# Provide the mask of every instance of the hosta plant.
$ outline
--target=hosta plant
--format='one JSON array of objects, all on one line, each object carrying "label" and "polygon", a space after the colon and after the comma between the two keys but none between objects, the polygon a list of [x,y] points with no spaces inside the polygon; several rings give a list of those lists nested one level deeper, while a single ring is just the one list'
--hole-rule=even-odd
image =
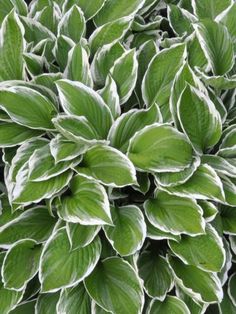
[{"label": "hosta plant", "polygon": [[0,218],[0,314],[106,314],[198,314],[207,313],[236,314],[236,64],[236,3],[232,0],[36,0],[27,3],[23,0],[0,0],[0,145],[1,149]]}]

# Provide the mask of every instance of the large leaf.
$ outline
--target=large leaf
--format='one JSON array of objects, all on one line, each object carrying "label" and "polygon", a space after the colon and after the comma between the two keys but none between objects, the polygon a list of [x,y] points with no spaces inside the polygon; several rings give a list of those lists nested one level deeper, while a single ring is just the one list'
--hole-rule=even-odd
[{"label": "large leaf", "polygon": [[120,258],[116,257],[111,257],[100,262],[90,276],[85,279],[85,285],[89,294],[96,302],[100,306],[107,311],[110,311],[116,313],[123,313],[127,312],[130,314],[134,314],[141,313],[144,301],[144,298],[140,280],[132,267],[126,262]]},{"label": "large leaf", "polygon": [[64,9],[67,10],[71,8],[74,4],[78,5],[82,10],[87,20],[91,18],[101,9],[105,2],[105,0],[95,0],[91,1],[83,0],[67,0],[64,5]]},{"label": "large leaf", "polygon": [[195,26],[196,31],[199,41],[207,59],[215,75],[223,75],[230,71],[234,64],[234,60],[233,43],[228,31],[225,26],[214,21],[209,20],[205,20]]},{"label": "large leaf", "polygon": [[107,0],[102,8],[99,12],[95,17],[94,19],[96,26],[100,26],[106,23],[116,20],[116,19],[128,16],[132,16],[141,8],[144,3],[144,0],[130,0],[127,4],[127,1],[123,0],[118,1],[112,0]]},{"label": "large leaf", "polygon": [[44,129],[49,130],[53,129],[53,125],[51,119],[56,113],[56,109],[49,99],[45,97],[38,92],[30,88],[21,86],[14,86],[16,87],[5,88],[1,88],[0,93],[0,108],[4,110],[10,117],[14,122],[21,124],[30,128],[37,129]]},{"label": "large leaf", "polygon": [[7,314],[8,313],[16,307],[16,306],[21,300],[23,296],[23,292],[25,291],[16,291],[4,288],[3,284],[1,282],[0,284],[0,298],[1,302],[0,305],[0,309],[1,313]]},{"label": "large leaf", "polygon": [[89,42],[92,54],[96,52],[98,48],[104,46],[104,45],[117,42],[122,39],[129,28],[131,23],[131,17],[125,17],[118,19],[105,24],[102,26],[97,28],[92,34],[89,39]]},{"label": "large leaf", "polygon": [[186,54],[185,49],[185,45],[181,44],[180,45],[176,45],[170,48],[157,53],[153,58],[150,63],[145,75],[143,79],[142,88],[142,92],[144,101],[149,107],[156,102],[159,106],[166,104],[169,98],[172,84],[176,74],[182,64]]},{"label": "large leaf", "polygon": [[168,18],[172,28],[177,35],[182,36],[186,34],[191,34],[193,31],[192,23],[196,22],[196,17],[186,10],[183,9],[176,5],[171,5],[171,3],[168,7]]},{"label": "large leaf", "polygon": [[58,313],[63,313],[78,314],[78,312],[81,314],[86,314],[90,313],[91,305],[91,300],[88,294],[85,289],[85,288],[82,282],[78,285],[70,288],[66,288],[61,291],[60,298],[57,304],[57,309]]},{"label": "large leaf", "polygon": [[114,226],[105,226],[104,229],[106,235],[108,239],[116,251],[122,256],[129,255],[133,254],[141,248],[144,242],[146,234],[146,227],[143,215],[141,211],[137,206],[131,205],[125,205],[127,206],[115,207],[111,208],[112,219]]},{"label": "large leaf", "polygon": [[141,253],[137,262],[139,275],[144,281],[144,287],[146,292],[149,296],[163,301],[168,291],[172,290],[173,284],[173,280],[171,271],[168,263],[165,258],[159,255],[155,252],[149,251]]},{"label": "large leaf", "polygon": [[63,109],[68,114],[76,115],[81,116],[85,116],[90,124],[92,125],[97,132],[101,138],[105,138],[112,123],[112,116],[110,110],[101,97],[100,95],[93,90],[85,85],[79,82],[74,82],[66,80],[61,80],[56,83],[59,91],[59,95]]},{"label": "large leaf", "polygon": [[208,148],[216,144],[219,140],[221,136],[221,131],[222,127],[221,122],[221,118],[212,101],[201,92],[193,87],[188,85],[182,94],[178,103],[178,115],[181,126],[183,130],[188,137],[192,144],[195,150],[200,154]]},{"label": "large leaf", "polygon": [[180,299],[174,296],[167,296],[165,300],[162,302],[161,302],[157,300],[152,300],[152,301],[149,306],[148,313],[148,314],[165,313],[186,314],[190,314],[190,312],[186,304]]},{"label": "large leaf", "polygon": [[[8,251],[5,257],[2,268],[2,272],[4,285],[7,288],[15,290],[20,290],[24,289],[25,285],[38,271],[39,264],[39,260],[41,253],[41,246],[37,244],[34,240],[27,239],[21,240],[15,243]],[[27,264],[31,267],[26,267]],[[20,272],[18,271],[20,268]]]},{"label": "large leaf", "polygon": [[129,141],[133,136],[136,132],[140,130],[147,125],[153,124],[158,121],[160,117],[158,108],[156,104],[147,109],[143,109],[139,110],[135,109],[129,111],[121,115],[112,126],[109,132],[108,137],[112,146],[122,151],[122,152],[126,152],[128,148]]},{"label": "large leaf", "polygon": [[199,18],[200,19],[209,18],[213,19],[223,11],[229,7],[232,2],[231,0],[193,0],[192,3],[192,7],[193,5],[194,12]]},{"label": "large leaf", "polygon": [[54,226],[56,222],[56,219],[49,215],[48,209],[45,207],[34,207],[24,212],[19,216],[6,224],[0,229],[0,246],[3,247],[8,246],[22,239],[30,239],[34,240],[38,243],[45,242],[43,241],[47,240],[53,230]]},{"label": "large leaf", "polygon": [[205,234],[200,235],[193,237],[186,236],[182,236],[179,242],[169,240],[169,244],[171,249],[175,254],[177,256],[189,265],[194,265],[203,270],[215,272],[219,272],[223,266],[225,262],[225,253],[222,240],[219,236],[215,229],[210,225],[206,225]]},{"label": "large leaf", "polygon": [[[125,103],[130,97],[132,93],[136,83],[138,70],[138,65],[136,57],[136,53],[134,49],[133,50],[127,51],[119,58],[116,60],[112,68],[110,69],[110,73],[112,77],[116,83],[121,105]],[[127,77],[127,73],[128,71],[129,75]]]},{"label": "large leaf", "polygon": [[221,213],[220,213],[222,220],[222,222],[224,233],[229,234],[236,234],[236,222],[235,224],[236,212],[235,207],[225,206],[224,205],[221,209]]},{"label": "large leaf", "polygon": [[23,53],[25,44],[23,36],[24,34],[24,29],[17,15],[14,11],[11,11],[5,18],[2,24],[0,32],[1,43],[0,44],[0,81],[9,80],[20,80],[24,78]]},{"label": "large leaf", "polygon": [[82,162],[79,167],[76,168],[76,170],[79,174],[83,174],[89,177],[94,178],[99,181],[106,185],[116,187],[122,187],[128,185],[136,184],[136,172],[134,167],[130,160],[123,154],[119,151],[113,148],[106,146],[97,145],[89,149],[85,154]]},{"label": "large leaf", "polygon": [[70,250],[70,245],[65,228],[61,228],[56,231],[49,239],[44,247],[41,258],[39,276],[43,292],[54,292],[59,290],[64,287],[69,287],[78,283],[90,274],[97,263],[101,252],[101,244],[99,238],[97,238],[91,243],[83,248],[80,248],[73,251]]},{"label": "large leaf", "polygon": [[198,199],[206,199],[223,202],[225,198],[222,183],[220,179],[216,173],[211,167],[206,164],[202,164],[198,168],[190,178],[189,180],[182,184],[174,187],[162,188],[175,195],[192,197]]},{"label": "large leaf", "polygon": [[186,294],[190,295],[194,300],[202,302],[212,303],[221,302],[223,297],[223,293],[220,281],[217,276],[216,273],[208,272],[201,270],[196,267],[191,265],[187,265],[182,262],[177,258],[171,257],[169,260],[176,282]]},{"label": "large leaf", "polygon": [[59,300],[60,294],[61,293],[57,292],[55,293],[47,293],[39,294],[37,300],[35,307],[35,313],[38,314],[42,314],[46,313],[57,314],[57,312],[56,307]]},{"label": "large leaf", "polygon": [[78,175],[71,180],[70,185],[70,195],[61,197],[60,205],[58,207],[58,213],[61,218],[69,222],[78,223],[85,225],[94,225],[107,224],[112,223],[108,198],[104,187],[95,181]]},{"label": "large leaf", "polygon": [[[236,41],[236,23],[235,19],[236,9],[236,4],[234,3],[232,3],[232,5],[228,7],[228,9],[221,13],[216,19],[217,22],[220,22],[224,24],[227,28],[230,35],[234,42]],[[226,1],[228,0],[224,0]]]},{"label": "large leaf", "polygon": [[135,134],[130,141],[128,149],[128,156],[130,159],[138,169],[153,172],[174,172],[182,170],[191,164],[192,156],[192,148],[186,137],[171,126],[167,124],[160,124],[156,123],[145,127],[143,129],[135,133]]},{"label": "large leaf", "polygon": [[203,212],[200,206],[192,199],[188,198],[180,197],[163,192],[159,191],[156,195],[156,198],[147,200],[144,204],[145,211],[148,218],[151,223],[155,226],[161,230],[165,232],[170,232],[176,235],[183,234],[187,234],[193,236],[199,234],[204,233],[205,228],[205,224],[204,220],[202,216]]}]

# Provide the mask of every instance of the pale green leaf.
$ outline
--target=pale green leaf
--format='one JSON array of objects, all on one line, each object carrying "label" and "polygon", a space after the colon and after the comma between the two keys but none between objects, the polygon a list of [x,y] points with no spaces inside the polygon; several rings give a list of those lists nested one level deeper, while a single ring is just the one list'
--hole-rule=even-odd
[{"label": "pale green leaf", "polygon": [[91,1],[83,0],[67,0],[66,2],[63,0],[64,4],[64,10],[68,10],[75,4],[79,6],[82,10],[87,20],[92,18],[93,16],[97,14],[97,12],[101,9],[105,2],[105,0],[95,0]]},{"label": "pale green leaf", "polygon": [[181,314],[191,314],[186,304],[180,299],[174,296],[167,296],[165,300],[163,301],[154,300],[150,303],[149,308],[147,313],[150,314],[162,313]]},{"label": "pale green leaf", "polygon": [[209,18],[213,19],[223,11],[229,7],[232,3],[232,1],[230,0],[192,0],[192,4],[194,11],[194,12],[199,18],[200,19]]}]

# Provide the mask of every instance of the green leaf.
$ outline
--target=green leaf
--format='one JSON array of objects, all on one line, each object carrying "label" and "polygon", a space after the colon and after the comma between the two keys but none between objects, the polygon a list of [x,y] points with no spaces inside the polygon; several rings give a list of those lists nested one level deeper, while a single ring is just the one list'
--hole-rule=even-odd
[{"label": "green leaf", "polygon": [[160,124],[156,123],[145,127],[141,130],[135,133],[135,135],[130,139],[128,150],[128,156],[137,168],[142,170],[154,172],[173,172],[180,171],[189,166],[192,160],[192,148],[185,135],[179,132],[170,125],[166,124]]},{"label": "green leaf", "polygon": [[70,250],[70,245],[65,228],[61,228],[54,233],[49,239],[44,247],[41,258],[40,264],[39,277],[42,287],[42,292],[54,292],[64,288],[72,286],[81,281],[92,272],[99,259],[101,251],[101,243],[99,238],[97,238],[87,246],[73,251]]},{"label": "green leaf", "polygon": [[109,129],[112,123],[112,116],[110,110],[101,97],[100,95],[93,90],[85,85],[79,82],[74,82],[66,80],[61,80],[56,83],[58,88],[60,100],[63,108],[66,113],[69,114],[81,116],[85,116],[90,124],[92,125],[101,138],[106,138]]},{"label": "green leaf", "polygon": [[199,70],[197,70],[201,78],[206,85],[209,86],[209,85],[215,88],[215,89],[222,90],[232,89],[236,88],[236,77],[234,74],[233,76],[229,78],[222,76],[209,76],[205,74]]},{"label": "green leaf", "polygon": [[172,28],[174,31],[178,36],[182,36],[187,34],[191,34],[194,30],[192,24],[193,23],[197,21],[196,17],[186,10],[183,9],[176,5],[171,5],[171,3],[168,7],[168,19]]},{"label": "green leaf", "polygon": [[78,5],[82,10],[87,20],[92,18],[93,16],[97,14],[97,12],[101,9],[105,2],[105,0],[94,0],[91,2],[92,1],[82,0],[69,0],[65,2],[64,7],[64,8],[66,11],[70,9],[74,4]]},{"label": "green leaf", "polygon": [[0,31],[0,36],[1,40],[0,49],[0,81],[11,80],[22,80],[24,77],[23,52],[25,48],[25,44],[23,36],[24,34],[24,29],[16,13],[12,10],[4,19]]},{"label": "green leaf", "polygon": [[114,187],[122,187],[128,185],[136,184],[136,172],[134,167],[131,161],[123,154],[119,151],[109,146],[104,146],[98,145],[89,149],[85,154],[82,162],[79,167],[76,168],[76,171],[80,174],[93,178],[106,185]]},{"label": "green leaf", "polygon": [[57,304],[57,309],[58,313],[82,314],[86,314],[90,313],[91,309],[91,300],[89,296],[84,287],[83,282],[78,285],[70,288],[66,288],[61,291],[60,298]]},{"label": "green leaf", "polygon": [[[24,289],[27,282],[34,277],[34,276],[38,271],[39,264],[39,260],[41,253],[41,246],[37,245],[36,241],[28,239],[24,239],[26,240],[21,240],[15,243],[8,251],[5,257],[2,268],[2,274],[4,285],[7,288],[18,291]],[[26,267],[26,265],[30,265],[30,268]],[[20,269],[20,272],[17,271]]]},{"label": "green leaf", "polygon": [[115,250],[122,256],[131,255],[140,250],[144,242],[146,234],[146,226],[143,215],[141,211],[137,206],[133,205],[127,205],[125,206],[116,206],[111,207],[112,219],[114,226],[104,226],[104,230],[107,238]]},{"label": "green leaf", "polygon": [[5,122],[0,124],[0,147],[14,147],[14,146],[22,144],[24,141],[28,140],[33,137],[37,137],[37,136],[41,135],[41,131],[33,130],[17,124]]},{"label": "green leaf", "polygon": [[222,143],[221,141],[220,147],[218,153],[221,156],[227,158],[232,158],[236,157],[236,150],[235,152],[236,146],[236,139],[235,141],[236,135],[236,127],[232,126],[232,129],[227,132],[223,138]]},{"label": "green leaf", "polygon": [[209,155],[205,154],[207,155],[203,155],[201,159],[202,163],[205,163],[211,166],[215,171],[221,175],[225,175],[229,177],[236,177],[236,164],[234,167],[234,165],[230,163],[230,159],[224,158],[220,156],[216,155]]},{"label": "green leaf", "polygon": [[67,66],[65,70],[65,77],[70,80],[76,81],[80,81],[82,83],[92,88],[93,84],[93,83],[90,71],[90,67],[87,53],[85,49],[80,45],[82,44],[76,44],[70,51],[68,55],[68,61]]},{"label": "green leaf", "polygon": [[234,58],[233,43],[228,31],[225,26],[214,21],[209,20],[205,20],[200,23],[195,25],[194,25],[196,32],[198,38],[205,55],[213,71],[214,75],[223,75],[230,71],[234,64]]},{"label": "green leaf", "polygon": [[156,102],[158,105],[162,106],[168,102],[171,91],[172,82],[174,79],[177,72],[183,63],[186,53],[186,49],[184,44],[179,44],[169,48],[157,53],[153,58],[150,63],[143,79],[142,88],[142,93],[144,102],[149,106]]},{"label": "green leaf", "polygon": [[232,3],[232,1],[230,0],[193,0],[192,3],[193,8],[194,10],[194,14],[198,16],[200,18],[198,19],[210,18],[213,20],[214,20],[216,16],[229,7]]},{"label": "green leaf", "polygon": [[[120,58],[119,58],[115,61],[113,66],[110,70],[110,73],[115,82],[117,86],[118,93],[120,98],[120,103],[121,105],[125,103],[130,97],[135,87],[137,78],[138,68],[138,64],[137,62],[135,49],[134,49],[126,51]],[[127,73],[129,73],[128,77]]]},{"label": "green leaf", "polygon": [[53,48],[52,52],[62,72],[63,71],[65,70],[68,63],[68,59],[69,53],[74,46],[75,46],[75,44],[72,39],[71,39],[66,36],[62,35],[57,37],[54,48]]},{"label": "green leaf", "polygon": [[222,127],[220,115],[216,109],[214,103],[207,97],[201,92],[192,86],[188,85],[182,93],[178,103],[178,117],[182,128],[187,137],[188,137],[194,148],[201,155],[206,149],[215,145],[219,140],[221,136]]},{"label": "green leaf", "polygon": [[100,26],[106,23],[111,22],[120,18],[128,16],[134,16],[139,9],[143,6],[144,2],[144,0],[130,0],[127,4],[127,1],[123,0],[117,1],[119,2],[112,0],[107,0],[102,8],[94,18],[94,23],[95,21],[96,26]]},{"label": "green leaf", "polygon": [[159,186],[160,185],[166,187],[178,186],[179,185],[184,183],[191,178],[191,177],[196,170],[199,166],[201,161],[199,157],[193,157],[193,160],[189,167],[188,167],[181,171],[177,172],[170,172],[156,173],[155,175],[155,179]]},{"label": "green leaf", "polygon": [[225,262],[225,253],[222,240],[216,231],[211,225],[207,224],[205,231],[207,233],[192,237],[182,235],[180,242],[173,241],[169,240],[169,245],[174,254],[180,258],[183,262],[189,265],[193,265],[203,270],[215,272],[219,272],[222,268]]},{"label": "green leaf", "polygon": [[144,299],[143,293],[140,280],[132,267],[125,261],[117,257],[110,257],[100,262],[96,267],[90,276],[85,279],[85,286],[90,296],[94,299],[97,304],[107,311],[117,313],[125,313],[134,314],[141,313],[143,307]]},{"label": "green leaf", "polygon": [[0,229],[0,247],[7,247],[22,239],[31,239],[39,243],[44,242],[50,235],[53,230],[54,226],[57,220],[51,216],[50,216],[47,207],[36,207],[29,209],[25,211],[19,216],[6,224]]},{"label": "green leaf", "polygon": [[219,309],[221,313],[234,314],[236,309],[236,305],[235,307],[234,305],[231,301],[231,299],[230,299],[226,289],[224,289],[224,296],[222,301],[219,305]]},{"label": "green leaf", "polygon": [[225,197],[224,194],[222,183],[220,179],[216,173],[211,167],[206,164],[202,164],[198,168],[188,180],[184,183],[180,185],[173,187],[169,187],[167,188],[161,187],[162,189],[179,196],[185,196],[192,197],[198,199],[207,199],[215,201],[224,202]]},{"label": "green leaf", "polygon": [[150,306],[149,304],[148,314],[163,313],[183,314],[191,314],[186,304],[180,299],[174,296],[167,296],[165,300],[161,302],[162,301],[155,300],[155,299],[151,301]]},{"label": "green leaf", "polygon": [[24,53],[23,57],[26,64],[27,70],[30,72],[31,76],[38,75],[42,73],[43,72],[44,60],[42,56],[39,56],[35,54],[31,53]]},{"label": "green leaf", "polygon": [[144,286],[146,293],[151,297],[163,301],[168,291],[172,290],[173,284],[173,280],[171,271],[168,263],[165,258],[155,252],[147,251],[140,254],[137,264],[138,266],[138,272],[140,277],[144,282]]},{"label": "green leaf", "polygon": [[127,151],[130,140],[137,131],[142,130],[146,126],[152,124],[156,122],[160,119],[160,113],[156,104],[147,109],[140,109],[142,110],[134,109],[130,110],[120,116],[112,126],[109,132],[108,137],[110,141],[111,146],[116,148],[125,153]]},{"label": "green leaf", "polygon": [[227,28],[230,35],[234,43],[236,40],[236,23],[235,19],[236,9],[236,4],[234,3],[233,2],[230,6],[218,16],[217,15],[216,21],[221,23],[225,25]]},{"label": "green leaf", "polygon": [[109,44],[117,42],[122,39],[129,28],[131,23],[131,17],[127,16],[129,17],[124,17],[110,22],[105,24],[104,25],[97,28],[92,34],[89,39],[89,42],[92,55],[94,55],[98,48],[103,46]]},{"label": "green leaf", "polygon": [[36,302],[35,309],[35,313],[40,314],[44,314],[48,313],[53,314],[57,314],[57,312],[56,307],[59,300],[60,294],[61,293],[57,292],[55,293],[47,293],[39,294],[39,295]]},{"label": "green leaf", "polygon": [[198,200],[198,203],[203,210],[203,217],[204,217],[206,222],[210,222],[215,219],[216,215],[218,214],[218,210],[216,206],[212,203],[208,201],[202,200]]},{"label": "green leaf", "polygon": [[198,302],[210,303],[214,303],[221,302],[223,297],[223,293],[220,281],[215,273],[203,271],[194,266],[184,264],[178,258],[170,257],[169,260],[171,268],[172,268],[176,283],[180,286],[183,291],[194,299]]},{"label": "green leaf", "polygon": [[112,223],[108,198],[104,187],[95,181],[78,175],[73,177],[73,178],[70,182],[69,189],[70,187],[70,195],[61,197],[60,205],[58,207],[58,213],[61,218],[69,222],[78,223],[85,225],[95,225],[108,224]]},{"label": "green leaf", "polygon": [[67,222],[66,224],[66,228],[69,240],[71,245],[71,249],[73,250],[77,249],[81,247],[85,247],[87,245],[91,243],[98,233],[100,231],[101,227],[97,225],[84,225],[77,223],[73,223]]},{"label": "green leaf", "polygon": [[0,93],[0,108],[4,110],[10,117],[13,121],[27,127],[34,129],[39,129],[52,130],[53,126],[51,120],[51,119],[56,113],[56,109],[49,99],[45,97],[38,92],[30,88],[21,86],[14,86],[16,87],[5,88],[1,88]]},{"label": "green leaf", "polygon": [[61,18],[58,6],[54,5],[52,5],[44,7],[42,11],[40,11],[37,17],[37,21],[38,21],[53,33],[56,34],[57,34],[57,29],[60,18]]},{"label": "green leaf", "polygon": [[0,283],[0,298],[1,302],[0,305],[0,309],[1,313],[8,313],[16,307],[16,306],[21,300],[23,296],[23,292],[25,291],[16,291],[4,288],[2,283]]},{"label": "green leaf", "polygon": [[231,300],[235,307],[236,307],[236,273],[235,273],[231,275],[229,279],[228,288],[228,294]]},{"label": "green leaf", "polygon": [[178,241],[182,238],[181,237],[180,235],[175,235],[171,233],[162,231],[152,224],[146,218],[145,223],[146,221],[147,231],[147,238],[149,238],[155,240],[172,239]]},{"label": "green leaf", "polygon": [[78,43],[83,35],[84,35],[85,29],[85,21],[83,13],[81,9],[77,5],[73,5],[69,11],[64,14],[58,25],[58,35],[64,35],[68,37],[74,41],[76,43]]},{"label": "green leaf", "polygon": [[235,207],[231,207],[225,205],[221,207],[221,211],[220,214],[222,219],[223,229],[224,233],[228,234],[232,234],[232,235],[236,234],[236,213]]},{"label": "green leaf", "polygon": [[23,302],[16,306],[10,313],[13,314],[19,314],[30,313],[34,313],[35,309],[35,307],[36,301],[34,300],[30,300],[32,301]]},{"label": "green leaf", "polygon": [[170,232],[176,235],[182,234],[195,235],[204,233],[205,228],[205,224],[204,220],[202,216],[203,212],[200,206],[196,202],[195,200],[188,198],[180,197],[160,191],[156,193],[156,198],[145,201],[144,206],[145,212],[149,221],[156,227],[165,232]]}]

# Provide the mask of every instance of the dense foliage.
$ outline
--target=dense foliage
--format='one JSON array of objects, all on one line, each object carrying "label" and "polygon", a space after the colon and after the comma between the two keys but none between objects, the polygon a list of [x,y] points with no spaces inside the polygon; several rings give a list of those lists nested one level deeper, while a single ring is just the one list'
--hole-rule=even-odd
[{"label": "dense foliage", "polygon": [[0,242],[0,313],[23,314],[99,314],[103,313],[126,314],[167,314],[236,313],[236,64],[236,3],[231,0],[33,0],[28,6],[24,0],[0,0],[0,145],[1,149]]}]

